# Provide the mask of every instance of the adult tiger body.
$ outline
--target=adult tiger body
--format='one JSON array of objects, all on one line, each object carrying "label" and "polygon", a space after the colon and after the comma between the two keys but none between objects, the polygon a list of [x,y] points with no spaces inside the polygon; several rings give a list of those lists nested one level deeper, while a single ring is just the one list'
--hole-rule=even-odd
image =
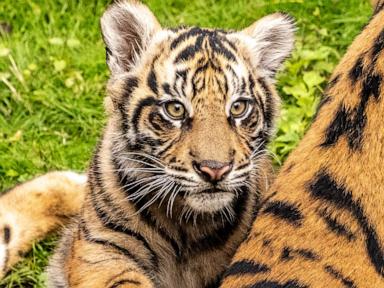
[{"label": "adult tiger body", "polygon": [[335,71],[315,120],[299,146],[289,157],[282,170],[269,190],[269,198],[261,209],[248,238],[240,247],[225,277],[222,287],[301,287],[346,287],[353,288],[384,287],[384,171],[383,167],[384,151],[384,89],[383,85],[384,71],[384,1],[378,1],[374,16],[353,43]]},{"label": "adult tiger body", "polygon": [[[275,74],[293,47],[294,24],[288,16],[281,14],[271,14],[238,33],[194,27],[190,28],[163,29],[146,6],[135,1],[114,3],[104,14],[101,23],[107,54],[107,62],[111,72],[105,104],[108,115],[108,121],[94,155],[88,174],[88,186],[81,212],[67,229],[48,269],[50,287],[217,287],[220,277],[236,249],[246,235],[257,211],[259,195],[266,191],[270,167],[265,148],[273,131],[279,100],[273,85]],[[36,239],[48,231],[30,224],[15,222],[7,225],[7,237],[2,246],[5,255],[14,255],[16,240],[23,241],[21,230],[25,227],[36,232]],[[1,263],[6,271],[15,260],[5,258]],[[49,207],[49,203],[41,203],[38,198],[30,198],[31,204]],[[11,200],[15,193],[11,191],[4,196]],[[1,213],[12,210],[6,205]],[[20,188],[28,187],[32,182],[23,184]],[[55,217],[50,229],[58,222]],[[48,217],[43,213],[34,217]]]}]

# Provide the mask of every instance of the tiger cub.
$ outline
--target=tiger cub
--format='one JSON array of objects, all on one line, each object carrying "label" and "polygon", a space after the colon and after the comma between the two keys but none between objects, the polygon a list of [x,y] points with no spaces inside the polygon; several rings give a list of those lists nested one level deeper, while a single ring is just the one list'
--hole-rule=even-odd
[{"label": "tiger cub", "polygon": [[[239,32],[194,27],[162,28],[147,6],[135,1],[114,3],[102,16],[101,25],[111,77],[108,86],[108,97],[104,100],[109,120],[96,150],[88,174],[88,185],[81,210],[75,221],[67,228],[48,269],[49,287],[185,287],[195,288],[217,287],[220,277],[240,243],[244,240],[258,209],[260,195],[266,191],[271,168],[266,152],[266,145],[273,134],[275,118],[279,105],[279,99],[274,87],[274,76],[293,48],[295,26],[291,18],[283,14],[271,14]],[[8,245],[22,233],[12,236],[15,229],[10,222],[8,226]],[[26,229],[42,229],[31,224],[16,223]],[[37,199],[28,199],[37,206],[50,204],[42,203]]]},{"label": "tiger cub", "polygon": [[298,148],[291,154],[269,191],[267,200],[261,209],[248,238],[239,248],[230,267],[226,272],[222,288],[243,287],[263,287],[320,288],[324,287],[365,288],[384,288],[384,85],[384,1],[379,1],[376,11],[370,22],[356,39],[336,69],[330,82],[317,116]]}]

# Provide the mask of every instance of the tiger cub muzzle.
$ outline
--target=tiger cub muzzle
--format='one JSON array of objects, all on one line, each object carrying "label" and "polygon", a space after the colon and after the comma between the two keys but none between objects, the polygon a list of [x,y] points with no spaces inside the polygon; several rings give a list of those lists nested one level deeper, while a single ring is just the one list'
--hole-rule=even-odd
[{"label": "tiger cub muzzle", "polygon": [[230,172],[232,170],[233,164],[234,163],[230,162],[225,163],[213,160],[203,160],[203,161],[199,163],[195,161],[193,162],[193,166],[195,170],[204,180],[213,183],[211,184],[215,184],[220,181],[224,179]]}]

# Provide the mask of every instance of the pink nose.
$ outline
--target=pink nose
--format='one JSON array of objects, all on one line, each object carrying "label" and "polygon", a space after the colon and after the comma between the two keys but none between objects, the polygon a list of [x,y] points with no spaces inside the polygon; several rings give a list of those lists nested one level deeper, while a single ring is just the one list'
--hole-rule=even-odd
[{"label": "pink nose", "polygon": [[225,163],[212,160],[205,160],[200,163],[194,163],[194,166],[197,172],[206,180],[210,182],[217,182],[223,180],[228,173],[229,173],[232,168],[232,164],[230,163]]}]

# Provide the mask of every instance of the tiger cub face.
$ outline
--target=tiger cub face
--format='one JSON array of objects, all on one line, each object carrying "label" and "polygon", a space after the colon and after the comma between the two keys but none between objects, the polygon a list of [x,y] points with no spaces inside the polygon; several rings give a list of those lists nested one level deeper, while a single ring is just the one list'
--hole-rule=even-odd
[{"label": "tiger cub face", "polygon": [[118,170],[132,178],[139,187],[129,196],[130,200],[147,199],[146,206],[165,199],[171,207],[174,203],[187,209],[200,213],[209,213],[230,208],[238,196],[246,189],[250,189],[258,176],[258,167],[265,157],[265,147],[273,131],[274,120],[279,101],[273,86],[275,75],[293,47],[295,26],[292,19],[282,14],[275,14],[265,17],[244,30],[236,32],[194,27],[170,29],[162,28],[154,16],[147,7],[137,2],[132,1],[115,4],[105,12],[101,20],[101,25],[107,53],[107,62],[112,75],[108,87],[107,109],[110,115],[109,120],[114,129],[112,155]]}]

